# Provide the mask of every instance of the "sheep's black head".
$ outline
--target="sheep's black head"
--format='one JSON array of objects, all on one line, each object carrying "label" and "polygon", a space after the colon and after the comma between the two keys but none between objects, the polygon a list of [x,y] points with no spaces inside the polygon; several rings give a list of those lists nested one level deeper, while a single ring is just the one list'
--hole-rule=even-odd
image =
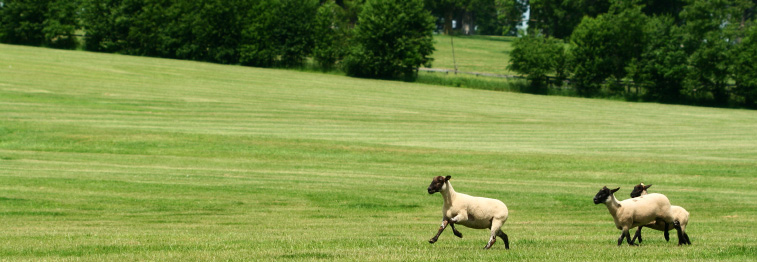
[{"label": "sheep's black head", "polygon": [[652,186],[651,184],[649,185],[644,185],[643,183],[639,183],[641,184],[636,185],[630,195],[632,199],[633,198],[638,197],[642,195],[642,193]]},{"label": "sheep's black head", "polygon": [[594,203],[597,204],[603,203],[607,201],[607,200],[613,193],[617,192],[620,188],[612,189],[612,190],[604,186],[603,188],[599,190],[599,192],[595,195],[594,199]]},{"label": "sheep's black head", "polygon": [[432,181],[428,188],[428,194],[432,194],[436,192],[440,192],[445,184],[445,182],[449,180],[452,176],[441,177],[443,176],[436,176]]}]

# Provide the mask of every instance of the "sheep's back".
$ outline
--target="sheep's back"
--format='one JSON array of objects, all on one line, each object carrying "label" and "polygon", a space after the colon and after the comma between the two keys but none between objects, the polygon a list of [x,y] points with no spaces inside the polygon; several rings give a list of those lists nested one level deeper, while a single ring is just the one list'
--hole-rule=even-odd
[{"label": "sheep's back", "polygon": [[481,197],[475,197],[465,194],[458,193],[457,199],[455,200],[456,204],[453,204],[452,210],[453,209],[461,208],[466,210],[470,216],[472,215],[477,220],[491,220],[492,218],[505,219],[508,215],[508,210],[505,204],[501,201],[496,199]]},{"label": "sheep's back", "polygon": [[683,208],[679,206],[672,205],[671,208],[671,212],[675,219],[679,221],[683,229],[684,227],[684,230],[687,224],[688,224],[689,216],[689,212]]},{"label": "sheep's back", "polygon": [[635,225],[643,225],[648,223],[656,218],[665,218],[671,216],[670,209],[670,203],[667,197],[661,194],[655,193],[625,200],[620,202],[622,211],[622,214],[617,214],[621,217],[625,217],[630,216]]}]

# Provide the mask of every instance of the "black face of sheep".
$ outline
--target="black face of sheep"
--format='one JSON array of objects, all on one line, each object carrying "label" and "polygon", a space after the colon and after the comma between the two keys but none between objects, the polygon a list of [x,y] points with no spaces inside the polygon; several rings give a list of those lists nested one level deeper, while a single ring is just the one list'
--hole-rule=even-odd
[{"label": "black face of sheep", "polygon": [[643,183],[636,185],[630,195],[632,199],[633,198],[641,196],[642,192],[646,190],[653,185],[650,185],[652,184],[644,186]]},{"label": "black face of sheep", "polygon": [[443,177],[441,176],[436,176],[432,181],[428,188],[428,193],[431,194],[438,192],[440,192],[446,181],[447,181],[452,177],[450,176]]},{"label": "black face of sheep", "polygon": [[611,190],[604,186],[603,188],[599,190],[599,192],[595,195],[594,200],[593,198],[595,204],[598,204],[606,202],[607,198],[609,198],[613,193],[617,192],[620,188],[613,189]]}]

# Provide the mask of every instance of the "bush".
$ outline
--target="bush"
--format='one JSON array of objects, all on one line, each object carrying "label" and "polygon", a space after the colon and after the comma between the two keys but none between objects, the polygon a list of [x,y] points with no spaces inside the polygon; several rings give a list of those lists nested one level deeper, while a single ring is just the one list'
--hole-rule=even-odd
[{"label": "bush", "polygon": [[683,83],[688,71],[687,58],[685,51],[681,46],[683,39],[683,35],[679,27],[675,26],[673,17],[667,17],[661,16],[652,18],[645,29],[646,38],[648,41],[639,59],[633,60],[628,67],[629,74],[637,86],[643,87],[648,91],[644,95],[647,100],[665,102],[679,102],[681,98],[681,92],[683,88]]},{"label": "bush", "polygon": [[546,87],[548,74],[554,73],[558,75],[562,75],[565,58],[565,54],[562,40],[546,38],[541,35],[530,34],[526,36],[518,39],[513,44],[513,48],[511,52],[510,64],[507,69],[523,74],[527,75],[527,79],[531,82],[531,87],[535,92]]},{"label": "bush", "polygon": [[351,76],[392,79],[403,78],[408,80],[413,79],[417,76],[416,71],[419,66],[429,64],[431,60],[428,56],[434,51],[432,34],[434,27],[433,17],[424,9],[422,0],[371,0],[366,3],[358,17],[358,24],[354,30],[354,35],[351,43],[352,47],[344,61],[344,68],[347,74]]},{"label": "bush", "polygon": [[37,46],[44,46],[73,49],[77,44],[74,33],[78,26],[75,11],[78,3],[76,1],[54,0],[4,0],[0,8],[0,42],[13,44],[17,44]]},{"label": "bush", "polygon": [[332,0],[320,6],[317,13],[314,24],[314,45],[312,54],[313,58],[323,70],[328,70],[334,68],[335,64],[344,57],[347,51],[347,39],[349,39],[350,25],[349,27],[345,11],[340,6],[336,5]]},{"label": "bush", "polygon": [[263,67],[278,66],[292,67],[301,66],[312,51],[314,34],[313,29],[318,6],[318,2],[314,0],[262,0],[250,12],[250,22],[242,34],[243,43],[241,47],[240,60],[243,64]]},{"label": "bush", "polygon": [[741,98],[746,106],[754,108],[757,104],[755,103],[757,99],[757,66],[754,61],[757,61],[757,26],[752,25],[747,31],[747,33],[740,45],[734,51],[731,56],[734,64],[731,68],[732,77],[735,81],[736,86],[733,90],[736,96]]}]

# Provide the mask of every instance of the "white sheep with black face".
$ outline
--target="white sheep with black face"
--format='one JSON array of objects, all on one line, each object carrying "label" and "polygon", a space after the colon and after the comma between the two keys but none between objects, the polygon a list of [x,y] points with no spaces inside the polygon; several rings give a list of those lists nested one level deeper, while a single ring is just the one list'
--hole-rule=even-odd
[{"label": "white sheep with black face", "polygon": [[[686,228],[689,220],[689,212],[683,208],[675,205],[671,205],[671,212],[674,217],[675,221],[679,222],[681,228],[683,239],[683,243],[685,244],[692,245],[686,232]],[[642,227],[646,227],[665,232],[664,236],[667,242],[669,239],[669,235],[668,237],[667,231],[671,229],[671,225],[659,220],[656,220],[646,225],[640,226],[637,230],[632,240],[638,238],[640,243],[642,242],[641,231]],[[648,194],[647,189],[653,185],[644,185],[642,182],[634,187],[634,190],[630,193],[631,198],[643,197]]]},{"label": "white sheep with black face", "polygon": [[650,194],[642,198],[627,199],[623,201],[618,201],[613,194],[619,190],[619,188],[610,190],[605,186],[594,196],[594,204],[604,203],[608,209],[614,220],[616,227],[623,232],[618,240],[618,245],[622,244],[624,238],[626,238],[629,245],[634,245],[633,241],[630,235],[629,230],[636,227],[642,226],[659,219],[669,224],[673,224],[678,232],[679,238],[679,245],[682,244],[681,229],[670,211],[670,203],[667,197],[661,194]]},{"label": "white sheep with black face", "polygon": [[480,197],[474,197],[466,194],[458,193],[453,189],[449,181],[452,176],[437,176],[432,181],[428,188],[428,194],[440,192],[443,197],[444,202],[442,211],[443,217],[442,223],[436,235],[428,241],[434,244],[447,225],[450,225],[455,235],[462,238],[462,234],[455,229],[454,225],[459,224],[470,228],[481,229],[491,229],[490,239],[484,249],[488,249],[493,245],[498,235],[504,242],[505,248],[509,250],[509,242],[507,234],[501,231],[501,227],[508,218],[508,210],[506,206],[502,201],[495,199]]}]

